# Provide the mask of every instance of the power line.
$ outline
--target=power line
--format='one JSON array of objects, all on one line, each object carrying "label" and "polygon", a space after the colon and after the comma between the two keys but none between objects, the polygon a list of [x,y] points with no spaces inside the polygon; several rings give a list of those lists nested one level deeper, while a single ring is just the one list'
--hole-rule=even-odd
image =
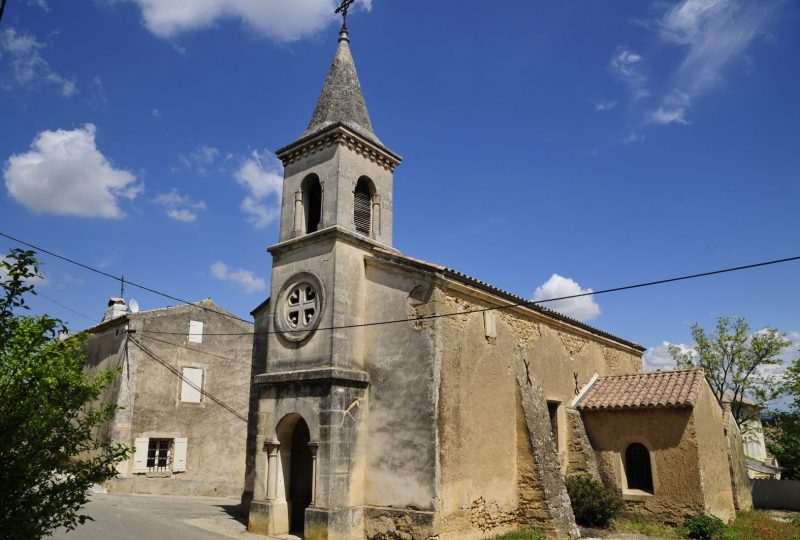
[{"label": "power line", "polygon": [[233,319],[250,324],[252,324],[252,322],[227,313],[215,310],[201,304],[188,301],[157,290],[131,281],[124,278],[124,276],[116,276],[85,264],[24,241],[4,233],[0,231],[1,236],[18,243],[82,268],[122,283],[126,283],[132,286],[187,305],[193,305],[214,313]]},{"label": "power line", "polygon": [[64,309],[89,320],[96,324],[96,323],[100,322],[97,319],[86,315],[71,308],[40,292],[36,290],[35,295],[43,298]]},{"label": "power line", "polygon": [[[147,339],[175,347],[187,349],[195,353],[203,354],[224,360],[250,365],[256,365],[256,362],[248,362],[220,355],[192,347],[160,339],[147,335],[149,333],[154,333],[150,331],[140,330],[133,331],[129,330],[128,332]],[[252,335],[251,333],[246,335]]]},{"label": "power line", "polygon": [[[589,296],[593,296],[677,282],[750,269],[800,260],[800,256],[791,257],[705,272],[658,280],[566,296],[552,298],[535,301],[523,301],[501,306],[474,309],[450,313],[446,313],[383,321],[317,328],[317,331],[355,328],[377,326],[409,322],[415,322],[462,315],[509,309],[516,307],[530,307],[534,308],[541,304]],[[248,333],[207,333],[203,335],[235,336],[240,335],[254,335],[253,331]],[[266,334],[303,332],[307,330],[288,330],[286,331],[265,331]],[[183,335],[183,333],[149,331],[152,333],[178,335]]]},{"label": "power line", "polygon": [[147,347],[128,335],[127,339],[135,345],[148,356],[166,368],[172,373],[191,386],[241,420],[247,423],[247,418],[242,415],[236,410],[207,391],[198,386],[194,383],[184,378],[182,373],[176,368],[171,365],[167,362],[161,359]]},{"label": "power line", "polygon": [[[774,265],[800,260],[800,256],[789,257],[733,267],[629,285],[582,293],[534,301],[522,301],[508,304],[504,306],[481,308],[452,313],[446,313],[376,322],[318,328],[316,330],[321,331],[358,328],[430,320],[469,314],[523,307],[537,308],[541,304],[604,294],[671,283]],[[42,252],[83,268],[118,281],[123,279],[74,260],[57,254],[45,249],[0,232],[0,236]],[[218,311],[199,304],[190,302],[157,290],[126,280],[128,284],[146,291],[189,305],[194,305],[208,311],[250,324],[251,322],[233,315]],[[253,335],[254,331],[240,333],[207,333],[203,335],[235,336],[242,335]],[[304,332],[306,330],[288,330],[284,332],[272,331],[265,332],[269,334]],[[148,331],[152,333],[166,335],[184,335],[184,333]]]}]

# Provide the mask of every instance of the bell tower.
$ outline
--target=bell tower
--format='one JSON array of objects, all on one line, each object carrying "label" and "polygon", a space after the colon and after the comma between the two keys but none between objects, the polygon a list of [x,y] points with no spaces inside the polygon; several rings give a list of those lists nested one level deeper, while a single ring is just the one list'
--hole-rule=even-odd
[{"label": "bell tower", "polygon": [[295,142],[275,152],[286,168],[282,200],[280,235],[281,242],[300,237],[331,227],[337,227],[388,246],[392,243],[393,172],[402,159],[382,144],[373,130],[350,49],[348,31],[344,27],[339,35],[338,48],[307,129]]},{"label": "bell tower", "polygon": [[[393,172],[402,159],[380,142],[373,130],[351,53],[348,31],[344,25],[339,35],[337,50],[307,130],[294,142],[276,152],[285,167],[279,241],[269,248],[272,259],[271,297],[256,319],[266,345],[254,345],[254,355],[266,354],[265,371],[254,378],[258,389],[258,418],[248,530],[271,535],[298,533],[308,540],[351,540],[364,538],[363,514],[365,505],[363,483],[366,464],[366,423],[370,382],[364,326],[367,315],[367,260],[376,249],[392,251]],[[344,0],[342,10],[353,2]]]}]

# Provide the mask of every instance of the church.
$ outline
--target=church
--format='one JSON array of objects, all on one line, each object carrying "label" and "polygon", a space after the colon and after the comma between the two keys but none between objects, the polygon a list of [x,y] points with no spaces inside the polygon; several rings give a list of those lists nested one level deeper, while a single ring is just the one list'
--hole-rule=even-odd
[{"label": "church", "polygon": [[749,494],[741,456],[734,451],[738,429],[711,395],[701,370],[642,373],[643,347],[543,307],[450,268],[410,257],[393,248],[393,180],[402,159],[374,133],[352,56],[347,28],[342,26],[335,56],[307,130],[294,142],[276,152],[285,169],[278,243],[268,249],[272,256],[271,297],[255,309],[254,372],[243,505],[249,509],[248,531],[266,535],[294,534],[312,540],[458,539],[489,538],[518,528],[537,527],[549,537],[574,538],[579,535],[564,482],[568,475],[589,474],[614,487],[626,501],[626,512],[655,520],[678,522],[686,516],[709,512],[729,520],[736,509],[747,507]]}]

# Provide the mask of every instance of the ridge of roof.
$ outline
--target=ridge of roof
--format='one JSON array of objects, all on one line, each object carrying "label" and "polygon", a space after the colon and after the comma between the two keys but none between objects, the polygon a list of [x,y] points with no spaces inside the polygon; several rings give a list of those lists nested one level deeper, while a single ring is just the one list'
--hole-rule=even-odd
[{"label": "ridge of roof", "polygon": [[[202,301],[171,306],[166,306],[138,312],[134,313],[130,312],[122,315],[99,323],[82,330],[78,333],[91,333],[103,329],[115,326],[124,321],[128,321],[133,318],[137,318],[174,310],[193,307],[203,309],[203,311],[209,311],[203,308],[203,305],[211,305],[219,309],[211,311],[221,315],[235,317],[234,315],[208,298],[201,300]],[[230,319],[239,324],[254,325],[252,323],[235,318]]]},{"label": "ridge of roof", "polygon": [[377,247],[373,249],[373,254],[377,253],[382,257],[401,259],[416,266],[421,266],[427,269],[440,273],[469,285],[476,285],[491,293],[500,295],[519,304],[523,307],[537,311],[588,331],[594,334],[607,338],[643,352],[645,348],[640,344],[627,340],[563,314],[559,312],[537,304],[532,300],[523,297],[451,268]]},{"label": "ridge of roof", "polygon": [[705,383],[705,372],[701,369],[683,369],[675,370],[604,376],[600,377],[575,407],[580,410],[610,410],[666,408],[691,408],[695,406]]}]

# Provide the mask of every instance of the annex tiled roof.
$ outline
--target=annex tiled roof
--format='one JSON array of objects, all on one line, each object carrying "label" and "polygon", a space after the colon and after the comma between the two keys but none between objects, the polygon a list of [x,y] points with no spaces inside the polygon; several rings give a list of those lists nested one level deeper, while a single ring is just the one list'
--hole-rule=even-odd
[{"label": "annex tiled roof", "polygon": [[645,351],[640,344],[622,338],[577,320],[525,298],[468,275],[457,270],[385,249],[377,248],[372,251],[376,256],[402,262],[423,269],[439,273],[460,282],[477,287],[489,292],[503,297],[515,303],[545,314],[573,325],[587,330],[594,334],[608,338],[638,350]]},{"label": "annex tiled roof", "polygon": [[691,369],[599,377],[575,406],[582,410],[609,410],[632,409],[694,407],[705,383],[704,371],[700,369]]}]

